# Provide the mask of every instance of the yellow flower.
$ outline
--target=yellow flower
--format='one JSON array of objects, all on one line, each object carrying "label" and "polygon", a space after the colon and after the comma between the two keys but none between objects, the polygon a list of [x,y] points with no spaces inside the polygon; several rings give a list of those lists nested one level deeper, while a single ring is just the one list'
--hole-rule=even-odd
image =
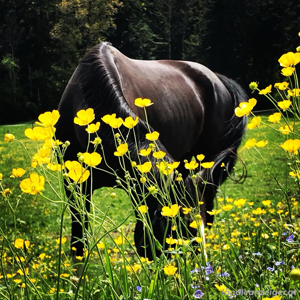
[{"label": "yellow flower", "polygon": [[83,153],[82,155],[84,159],[83,162],[89,166],[94,167],[101,163],[102,159],[101,155],[98,153],[97,152],[89,153],[85,152],[87,153]]},{"label": "yellow flower", "polygon": [[192,209],[193,208],[184,207],[182,208],[183,214],[188,214]]},{"label": "yellow flower", "polygon": [[36,173],[31,173],[29,178],[23,179],[20,184],[20,189],[21,187],[22,192],[27,193],[32,195],[36,195],[42,191],[44,190],[44,188],[45,180],[43,176],[40,176]]},{"label": "yellow flower", "polygon": [[97,244],[97,248],[100,249],[104,249],[105,247],[104,243],[101,241],[98,243]]},{"label": "yellow flower", "polygon": [[224,206],[223,205],[222,210],[227,211],[231,210],[233,206],[229,204]]},{"label": "yellow flower", "polygon": [[69,171],[68,176],[74,181],[80,183],[82,183],[87,180],[90,174],[89,170],[87,170],[84,168],[82,166],[79,162],[75,161],[66,161],[65,164],[66,167]]},{"label": "yellow flower", "polygon": [[261,234],[262,238],[267,239],[269,238],[269,235],[265,233],[263,233]]},{"label": "yellow flower", "polygon": [[268,140],[264,140],[266,141],[259,141],[254,145],[260,148],[264,147],[268,144]]},{"label": "yellow flower", "polygon": [[5,134],[4,139],[5,141],[9,142],[15,139],[14,135],[12,134]]},{"label": "yellow flower", "polygon": [[286,90],[289,84],[288,82],[282,82],[280,83],[275,83],[274,87],[281,90]]},{"label": "yellow flower", "polygon": [[205,157],[203,154],[200,154],[195,157],[201,162]]},{"label": "yellow flower", "polygon": [[259,94],[264,95],[270,93],[272,88],[272,85],[270,85],[264,89],[262,89],[259,93]]},{"label": "yellow flower", "polygon": [[279,127],[279,130],[282,134],[287,135],[292,131],[293,131],[293,126],[291,125],[286,125],[283,127]]},{"label": "yellow flower", "polygon": [[292,102],[289,100],[285,100],[278,102],[278,106],[284,111],[286,111],[290,106]]},{"label": "yellow flower", "polygon": [[49,148],[41,147],[38,151],[33,157],[31,162],[31,166],[35,168],[37,165],[48,164],[50,163],[50,155],[51,153]]},{"label": "yellow flower", "polygon": [[7,188],[3,190],[2,195],[4,198],[5,196],[6,198],[7,194],[12,194],[12,191],[8,188]]},{"label": "yellow flower", "polygon": [[221,292],[223,293],[221,294],[229,295],[231,294],[231,290],[226,287],[226,286],[222,284],[222,285],[215,284],[215,286],[217,289],[218,290]]},{"label": "yellow flower", "polygon": [[230,248],[231,247],[227,244],[222,247],[224,251],[225,250],[229,250]]},{"label": "yellow flower", "polygon": [[255,146],[256,142],[257,141],[253,138],[248,140],[247,140],[244,147],[248,149],[249,149]]},{"label": "yellow flower", "polygon": [[300,173],[297,169],[296,173],[292,171],[290,172],[289,173],[290,176],[296,178],[294,177],[298,177],[300,180]]},{"label": "yellow flower", "polygon": [[62,144],[62,142],[58,140],[48,139],[46,140],[45,141],[43,145],[44,148],[48,148],[51,149],[56,146],[58,146]]},{"label": "yellow flower", "polygon": [[285,67],[292,67],[296,65],[300,62],[300,53],[297,53],[289,52],[287,53],[282,55],[279,59],[280,66]]},{"label": "yellow flower", "polygon": [[154,157],[157,159],[163,159],[166,154],[165,152],[161,151],[155,151],[157,152],[153,152],[152,156],[153,154],[153,158]]},{"label": "yellow flower", "polygon": [[141,184],[142,183],[145,183],[147,181],[145,177],[143,175],[140,179]]},{"label": "yellow flower", "polygon": [[201,167],[208,169],[212,168],[214,164],[214,162],[203,162],[205,163],[201,163]]},{"label": "yellow flower", "polygon": [[30,139],[39,141],[40,140],[48,140],[52,138],[54,136],[55,128],[51,127],[47,128],[39,127],[36,127],[32,128],[27,128],[24,132],[25,136]]},{"label": "yellow flower", "polygon": [[25,170],[22,168],[13,168],[12,171],[12,175],[14,175],[16,177],[20,177],[24,175],[26,171],[27,170]]},{"label": "yellow flower", "polygon": [[138,122],[139,118],[137,116],[134,121],[133,119],[130,115],[129,117],[127,117],[123,123],[123,125],[129,129],[133,128]]},{"label": "yellow flower", "polygon": [[257,117],[253,117],[251,121],[247,126],[248,129],[253,129],[258,127],[261,121],[261,117],[259,116]]},{"label": "yellow flower", "polygon": [[146,148],[148,149],[142,149],[139,151],[139,155],[144,156],[148,156],[150,154],[151,150],[151,148]]},{"label": "yellow flower", "polygon": [[123,122],[122,118],[112,118],[109,123],[109,124],[111,127],[116,129],[120,127],[123,123]]},{"label": "yellow flower", "polygon": [[70,275],[71,274],[63,273],[59,275],[61,276],[60,277],[68,278]]},{"label": "yellow flower", "polygon": [[90,124],[95,118],[94,110],[91,108],[86,109],[88,110],[81,110],[77,112],[77,117],[74,118],[74,123],[80,125],[80,126],[84,126]]},{"label": "yellow flower", "polygon": [[298,87],[297,89],[289,90],[288,89],[288,94],[293,97],[298,97],[300,94],[300,90]]},{"label": "yellow flower", "polygon": [[55,164],[51,163],[46,166],[50,169],[50,170],[55,172],[56,171],[61,171],[64,167],[64,166],[60,164]]},{"label": "yellow flower", "polygon": [[199,163],[195,162],[197,161],[191,160],[191,162],[186,162],[185,164],[185,168],[189,170],[193,170],[197,168],[199,165]]},{"label": "yellow flower", "polygon": [[120,236],[117,237],[119,238],[114,239],[115,244],[118,245],[125,244],[126,240],[125,237],[120,235]]},{"label": "yellow flower", "polygon": [[279,123],[281,118],[281,113],[277,112],[278,113],[275,113],[271,115],[268,117],[268,121],[272,123]]},{"label": "yellow flower", "polygon": [[122,144],[121,144],[117,147],[117,151],[114,152],[114,155],[117,156],[123,156],[128,150],[128,144],[126,143]]},{"label": "yellow flower", "polygon": [[180,207],[179,208],[178,204],[174,204],[172,205],[171,206],[171,207],[164,206],[162,209],[161,215],[165,216],[172,217],[176,216],[179,211]]},{"label": "yellow flower", "polygon": [[56,243],[58,244],[62,243],[60,244],[64,244],[67,240],[67,238],[65,237],[60,238],[62,239],[58,238],[56,239]]},{"label": "yellow flower", "polygon": [[177,240],[171,237],[167,238],[166,239],[166,243],[170,245],[178,243],[177,242]]},{"label": "yellow flower", "polygon": [[219,214],[222,210],[221,209],[217,210],[207,211],[208,214],[213,215]]},{"label": "yellow flower", "polygon": [[151,132],[153,133],[147,133],[146,135],[146,139],[150,141],[156,141],[159,137],[159,133],[156,131]]},{"label": "yellow flower", "polygon": [[139,107],[143,107],[141,108],[147,107],[154,104],[155,103],[151,102],[151,100],[146,98],[142,99],[143,98],[136,98],[134,104]]},{"label": "yellow flower", "polygon": [[234,205],[238,207],[238,208],[242,208],[240,207],[242,206],[246,203],[246,199],[240,198],[242,199],[239,199],[235,201],[234,200]]},{"label": "yellow flower", "polygon": [[300,140],[298,139],[293,139],[295,140],[290,139],[288,140],[287,140],[282,144],[281,145],[282,148],[290,153],[294,153],[296,155],[298,154],[298,150],[300,146]]},{"label": "yellow flower", "polygon": [[235,112],[236,116],[240,117],[244,116],[248,116],[257,102],[257,100],[253,98],[252,98],[247,102],[241,102],[239,105],[239,107],[235,108]]},{"label": "yellow flower", "polygon": [[51,112],[49,111],[42,114],[40,114],[38,118],[40,122],[34,122],[37,124],[46,127],[50,127],[54,126],[57,122],[60,116],[58,110],[54,110]]},{"label": "yellow flower", "polygon": [[152,167],[152,166],[151,162],[145,162],[145,163],[141,165],[137,165],[137,169],[142,173],[146,173],[150,171]]},{"label": "yellow flower", "polygon": [[294,67],[286,67],[282,69],[281,72],[282,75],[288,77],[292,75],[295,69]]},{"label": "yellow flower", "polygon": [[138,210],[142,213],[147,213],[148,209],[148,206],[146,205],[142,205],[138,207]]},{"label": "yellow flower", "polygon": [[176,267],[170,264],[166,266],[163,268],[165,274],[169,276],[172,276],[176,273],[177,269]]},{"label": "yellow flower", "polygon": [[17,238],[14,242],[14,247],[18,249],[22,249],[24,246],[24,240],[20,238]]},{"label": "yellow flower", "polygon": [[156,166],[159,170],[161,172],[165,175],[171,175],[173,173],[174,169],[175,169],[179,166],[180,162],[174,162],[171,164],[172,163],[167,163],[163,161],[159,162],[161,163],[156,164]]},{"label": "yellow flower", "polygon": [[262,204],[266,206],[270,206],[271,202],[271,200],[265,200],[261,202],[263,203]]},{"label": "yellow flower", "polygon": [[2,180],[3,176],[2,172],[1,174],[0,172],[0,182]]},{"label": "yellow flower", "polygon": [[259,206],[258,208],[252,211],[253,214],[258,215],[264,214],[267,212],[265,210],[260,208]]},{"label": "yellow flower", "polygon": [[98,131],[100,127],[100,122],[98,122],[95,124],[93,123],[88,125],[86,129],[85,130],[89,133],[94,133]]}]

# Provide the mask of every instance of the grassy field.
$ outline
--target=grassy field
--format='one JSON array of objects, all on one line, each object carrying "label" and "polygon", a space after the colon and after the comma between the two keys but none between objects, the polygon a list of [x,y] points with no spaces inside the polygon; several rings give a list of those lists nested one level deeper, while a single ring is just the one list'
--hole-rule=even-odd
[{"label": "grassy field", "polygon": [[[287,289],[291,287],[290,281],[286,279],[292,263],[298,267],[298,242],[292,245],[281,243],[279,237],[286,232],[293,232],[282,225],[287,214],[286,198],[283,189],[288,197],[298,199],[298,191],[294,179],[290,177],[287,155],[279,145],[287,138],[278,131],[271,130],[266,116],[262,116],[263,123],[256,130],[248,130],[239,152],[239,161],[236,166],[235,172],[237,179],[246,166],[248,176],[242,184],[228,179],[220,188],[214,203],[216,209],[232,204],[237,199],[245,198],[248,206],[230,208],[215,216],[215,224],[211,230],[206,232],[209,258],[215,269],[222,270],[209,279],[199,271],[194,274],[191,269],[198,270],[200,262],[194,263],[191,257],[186,261],[174,252],[172,258],[178,267],[184,265],[186,269],[179,274],[173,282],[170,276],[166,278],[159,273],[165,262],[157,262],[156,266],[143,271],[133,271],[133,266],[143,266],[141,261],[135,257],[132,246],[125,246],[114,241],[122,232],[131,242],[135,221],[131,201],[124,191],[117,188],[104,188],[94,192],[93,201],[96,214],[109,220],[104,229],[109,230],[124,221],[127,216],[132,215],[119,229],[112,232],[104,253],[100,245],[97,251],[93,251],[92,263],[89,267],[89,277],[96,280],[86,280],[82,289],[76,290],[77,282],[68,279],[73,271],[69,256],[70,224],[70,215],[65,212],[61,235],[67,239],[62,246],[62,269],[60,273],[65,274],[58,293],[56,277],[57,261],[53,258],[58,256],[61,219],[61,206],[54,192],[47,187],[42,195],[33,196],[22,193],[19,188],[20,178],[11,178],[11,169],[21,167],[27,170],[26,175],[34,170],[29,167],[31,158],[41,144],[27,139],[24,135],[24,130],[33,125],[0,126],[0,136],[12,132],[21,143],[0,141],[0,173],[4,174],[1,182],[3,189],[9,188],[12,193],[9,197],[2,197],[0,204],[0,219],[2,247],[2,258],[0,272],[0,296],[4,299],[177,299],[196,299],[197,295],[196,285],[204,291],[206,299],[229,299],[224,295],[217,295],[210,286],[226,286],[232,290],[243,287],[254,290],[258,286],[262,289]],[[263,200],[272,200],[269,209],[283,208],[285,215],[269,213],[264,217],[253,214],[250,222],[251,211],[262,206]],[[30,241],[29,254],[19,252],[16,260],[11,242],[18,238]],[[246,149],[243,144],[250,138],[269,141],[265,147],[260,149]],[[39,285],[26,290],[27,283],[16,269],[26,270],[31,265],[30,277]],[[269,276],[266,268],[283,261],[285,265],[284,270],[275,271],[274,278]],[[231,273],[231,279],[227,281],[219,276],[225,270]],[[263,258],[260,262],[251,252],[263,252]],[[50,184],[54,189],[59,190],[59,183],[54,178]],[[96,237],[102,236],[103,228],[96,228]],[[294,201],[294,218],[298,216],[298,209]],[[37,277],[34,265],[39,265],[40,272]],[[24,256],[25,263],[21,269],[20,259]],[[282,123],[271,126],[278,128]],[[125,257],[124,253],[130,253],[129,257]],[[164,285],[169,287],[164,292]],[[100,256],[101,264],[97,264]],[[297,299],[291,297],[281,299]],[[29,291],[34,295],[29,297]],[[248,299],[242,296],[238,299]],[[262,297],[250,299],[264,299]],[[205,266],[202,270],[208,271]],[[141,291],[135,287],[141,287]],[[131,259],[134,263],[130,265]]]}]

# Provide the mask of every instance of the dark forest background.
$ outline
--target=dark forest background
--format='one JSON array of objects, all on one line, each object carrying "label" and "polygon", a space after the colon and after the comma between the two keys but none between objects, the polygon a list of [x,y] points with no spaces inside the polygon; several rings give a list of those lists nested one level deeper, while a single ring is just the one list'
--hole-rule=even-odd
[{"label": "dark forest background", "polygon": [[[39,113],[56,108],[67,82],[78,63],[88,49],[102,41],[109,41],[128,57],[140,59],[172,59],[196,61],[205,65],[214,71],[221,73],[236,80],[249,92],[248,85],[251,81],[258,81],[262,88],[276,81],[282,81],[278,59],[283,53],[294,50],[300,44],[299,31],[300,1],[271,0],[133,0],[65,0],[0,0],[0,124],[11,124],[36,119]],[[269,108],[268,103],[262,96],[256,109]]]}]

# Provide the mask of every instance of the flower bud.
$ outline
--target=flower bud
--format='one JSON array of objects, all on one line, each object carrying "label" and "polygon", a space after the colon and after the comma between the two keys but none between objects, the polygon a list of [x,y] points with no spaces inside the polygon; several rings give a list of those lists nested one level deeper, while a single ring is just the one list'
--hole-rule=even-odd
[{"label": "flower bud", "polygon": [[297,52],[300,52],[300,47],[299,45],[296,49]]},{"label": "flower bud", "polygon": [[84,160],[84,155],[83,157],[82,155],[78,157],[78,160],[81,164]]},{"label": "flower bud", "polygon": [[63,176],[64,179],[68,179],[69,177],[68,173],[64,173]]},{"label": "flower bud", "polygon": [[257,82],[252,82],[249,84],[249,88],[252,90],[256,90],[258,86]]},{"label": "flower bud", "polygon": [[134,160],[131,164],[131,165],[133,168],[136,167],[137,164]]},{"label": "flower bud", "polygon": [[115,197],[117,196],[115,192],[113,192],[109,195],[113,198],[117,198]]},{"label": "flower bud", "polygon": [[70,141],[65,141],[64,145],[68,147],[69,145],[70,147]]}]

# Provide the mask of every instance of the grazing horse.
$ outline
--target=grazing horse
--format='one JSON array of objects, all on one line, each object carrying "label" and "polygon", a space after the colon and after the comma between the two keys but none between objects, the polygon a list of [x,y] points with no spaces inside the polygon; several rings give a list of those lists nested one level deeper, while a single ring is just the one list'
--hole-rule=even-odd
[{"label": "grazing horse", "polygon": [[[233,111],[241,102],[247,101],[245,93],[235,81],[213,72],[204,66],[195,62],[167,60],[137,60],[128,58],[108,43],[103,42],[93,48],[78,65],[65,90],[59,105],[60,118],[56,126],[56,137],[62,141],[71,141],[65,155],[65,160],[77,160],[77,152],[86,152],[88,148],[88,136],[84,127],[74,124],[74,118],[81,109],[93,108],[95,113],[95,122],[100,121],[101,125],[98,134],[102,140],[106,161],[113,169],[118,170],[118,176],[123,176],[118,160],[114,153],[116,147],[111,127],[100,120],[103,116],[114,113],[123,119],[129,116],[140,118],[135,128],[135,137],[131,132],[127,139],[129,153],[132,159],[138,161],[138,152],[142,149],[148,148],[150,142],[145,138],[145,134],[154,130],[161,134],[156,142],[160,150],[167,152],[164,160],[171,163],[175,161],[181,162],[177,170],[182,174],[182,180],[190,197],[187,203],[177,203],[182,205],[197,206],[201,197],[201,217],[205,225],[214,218],[206,212],[213,210],[213,201],[217,189],[230,174],[237,158],[236,154],[246,127],[246,117],[238,118]],[[162,206],[156,198],[150,195],[146,201],[155,237],[162,246],[165,238],[171,231],[168,219],[160,214]],[[85,240],[83,236],[83,226],[88,227],[87,219],[82,221],[79,213],[71,205],[72,217],[72,238],[71,243],[77,250],[73,254],[82,256]],[[198,193],[195,192],[194,180],[188,170],[184,168],[185,162],[198,154],[205,155],[204,162],[215,162],[211,169],[201,169],[199,178],[205,178],[206,184],[200,179],[197,184]],[[134,239],[138,254],[150,258],[160,254],[160,249],[151,252],[142,221],[137,218]],[[87,181],[86,188],[89,195],[96,189],[106,186],[116,186],[116,178],[100,170],[94,170],[92,185]],[[147,125],[144,109],[134,104],[135,99],[140,97],[151,99],[154,105],[147,107]],[[155,167],[156,159],[150,155],[146,160],[151,161],[156,178],[162,175]],[[128,129],[121,125],[120,129],[124,137],[128,134]],[[86,199],[86,210],[90,211],[90,202]],[[102,161],[100,167],[107,168]],[[131,165],[127,162],[130,170]]]}]

